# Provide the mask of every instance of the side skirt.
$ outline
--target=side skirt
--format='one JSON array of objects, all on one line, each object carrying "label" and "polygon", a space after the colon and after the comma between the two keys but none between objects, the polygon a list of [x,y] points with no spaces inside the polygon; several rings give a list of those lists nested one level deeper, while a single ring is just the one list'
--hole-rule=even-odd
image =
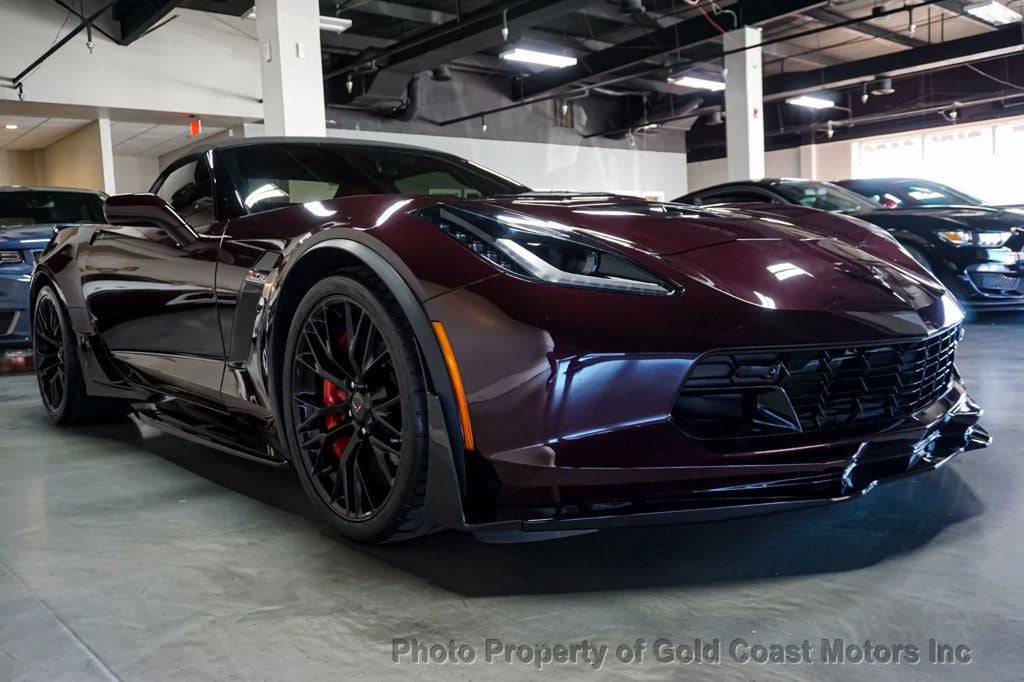
[{"label": "side skirt", "polygon": [[[142,403],[132,405],[136,416],[139,421],[172,435],[246,459],[279,468],[284,468],[290,466],[277,452],[268,447],[261,449],[255,446],[231,440],[232,435],[237,439],[239,432],[231,428],[229,416],[212,415],[212,411],[192,406],[183,411],[162,408],[155,403]],[[192,414],[197,410],[202,410],[202,415]],[[220,424],[222,418],[226,422]]]}]

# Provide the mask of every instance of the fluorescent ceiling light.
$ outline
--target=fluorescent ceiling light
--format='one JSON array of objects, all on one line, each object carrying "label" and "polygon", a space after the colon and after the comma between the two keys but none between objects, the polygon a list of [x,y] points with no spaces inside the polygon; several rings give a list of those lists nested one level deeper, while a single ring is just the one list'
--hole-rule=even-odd
[{"label": "fluorescent ceiling light", "polygon": [[9,123],[4,125],[5,129],[10,130],[15,130],[19,127],[15,124]]},{"label": "fluorescent ceiling light", "polygon": [[[338,17],[319,15],[319,30],[328,32],[341,33],[352,27],[352,20]],[[245,15],[246,20],[256,20],[256,11],[254,7],[250,12]]]},{"label": "fluorescent ceiling light", "polygon": [[670,78],[669,82],[681,86],[712,91],[723,91],[726,87],[725,83],[715,80],[691,76],[683,76],[676,78]]},{"label": "fluorescent ceiling light", "polygon": [[574,57],[543,52],[520,48],[516,48],[501,53],[501,58],[506,60],[523,62],[560,68],[576,65],[577,59]]},{"label": "fluorescent ceiling light", "polygon": [[992,25],[1001,26],[1019,22],[1022,20],[1022,15],[1016,11],[994,0],[990,0],[987,2],[982,2],[969,4],[964,7],[965,12]]},{"label": "fluorescent ceiling light", "polygon": [[321,31],[341,33],[349,29],[352,25],[352,20],[338,17],[324,16],[320,16],[319,21],[319,27]]},{"label": "fluorescent ceiling light", "polygon": [[824,98],[805,95],[789,98],[785,100],[788,104],[815,109],[822,109],[831,108],[835,106],[834,102]]}]

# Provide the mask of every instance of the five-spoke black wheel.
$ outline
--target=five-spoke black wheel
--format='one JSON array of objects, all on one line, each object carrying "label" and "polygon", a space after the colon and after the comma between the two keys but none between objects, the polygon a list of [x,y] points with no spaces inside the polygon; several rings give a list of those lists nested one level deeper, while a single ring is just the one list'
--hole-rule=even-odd
[{"label": "five-spoke black wheel", "polygon": [[34,359],[41,398],[47,411],[52,414],[60,411],[66,399],[67,383],[63,334],[59,304],[52,296],[40,296],[37,302],[32,326]]},{"label": "five-spoke black wheel", "polygon": [[349,277],[329,277],[311,289],[300,303],[289,334],[284,371],[287,426],[294,466],[308,493],[317,501],[334,525],[346,535],[361,540],[379,540],[418,528],[426,468],[424,387],[412,334],[387,289]]},{"label": "five-spoke black wheel", "polygon": [[122,400],[88,395],[78,355],[74,345],[74,335],[64,307],[55,290],[49,286],[42,286],[37,294],[33,308],[32,330],[34,359],[38,384],[43,405],[51,419],[58,424],[68,424],[98,421],[123,416],[130,410],[128,403]]}]

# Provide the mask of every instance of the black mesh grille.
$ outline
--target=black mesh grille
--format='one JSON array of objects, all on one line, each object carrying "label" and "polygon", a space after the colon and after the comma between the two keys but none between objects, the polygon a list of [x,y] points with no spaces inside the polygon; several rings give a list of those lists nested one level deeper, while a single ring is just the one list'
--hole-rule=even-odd
[{"label": "black mesh grille", "polygon": [[790,400],[803,431],[809,431],[905,419],[936,401],[948,390],[953,374],[954,354],[960,332],[959,326],[926,338],[902,343],[814,349],[773,349],[761,351],[717,352],[705,356],[696,363],[684,383],[683,393],[692,393],[770,386],[781,387]]},{"label": "black mesh grille", "polygon": [[980,289],[1002,291],[1011,291],[1020,293],[1024,293],[1024,278],[998,273],[970,272],[971,281]]}]

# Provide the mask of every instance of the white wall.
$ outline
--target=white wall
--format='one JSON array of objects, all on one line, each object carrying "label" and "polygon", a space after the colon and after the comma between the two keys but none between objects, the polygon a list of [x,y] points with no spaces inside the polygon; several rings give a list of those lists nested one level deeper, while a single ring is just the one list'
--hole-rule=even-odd
[{"label": "white wall", "polygon": [[36,150],[12,151],[0,150],[0,185],[15,185],[30,186],[42,184],[41,154]]},{"label": "white wall", "polygon": [[[496,140],[473,139],[423,135],[331,129],[327,133],[332,138],[367,139],[420,146],[439,150],[465,158],[534,188],[614,192],[638,192],[669,200],[687,192],[686,153],[676,153]],[[245,135],[249,137],[262,135],[262,126],[247,125]]]},{"label": "white wall", "polygon": [[[101,107],[230,116],[254,119],[262,117],[258,43],[242,31],[253,30],[252,23],[230,17],[218,17],[200,12],[175,9],[176,19],[127,47],[119,46],[95,32],[95,53],[87,52],[84,33],[72,40],[23,81],[26,101]],[[68,12],[55,3],[36,0],[2,0],[0,10],[0,74],[9,77],[18,73],[50,45]],[[0,99],[18,99],[15,91],[2,86]]]},{"label": "white wall", "polygon": [[101,125],[99,121],[94,121],[82,127],[41,150],[43,163],[41,176],[38,181],[45,186],[87,189],[105,191],[108,187],[101,148]]},{"label": "white wall", "polygon": [[123,193],[147,192],[158,175],[160,171],[159,161],[157,157],[139,156],[115,155],[114,160],[115,192]]},{"label": "white wall", "polygon": [[[832,180],[847,179],[854,176],[853,161],[853,143],[844,141],[770,151],[765,154],[766,177],[799,177],[818,180]],[[728,181],[725,158],[689,163],[687,169],[690,192]]]},{"label": "white wall", "polygon": [[[728,181],[726,158],[719,158],[703,161],[688,163],[688,177],[689,191],[694,191]],[[765,177],[801,177],[800,149],[784,149],[765,153]]]}]

